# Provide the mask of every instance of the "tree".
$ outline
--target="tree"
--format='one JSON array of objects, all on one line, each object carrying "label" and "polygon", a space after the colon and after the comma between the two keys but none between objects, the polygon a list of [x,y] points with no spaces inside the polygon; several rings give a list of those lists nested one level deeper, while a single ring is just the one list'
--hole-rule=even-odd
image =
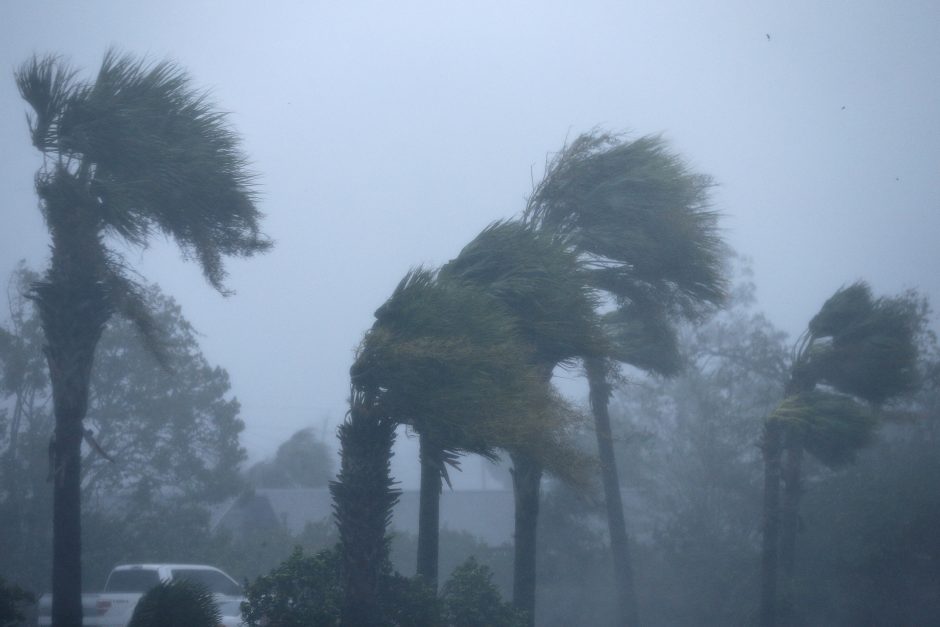
[{"label": "tree", "polygon": [[[529,363],[545,386],[549,387],[555,366],[570,366],[575,359],[602,355],[605,345],[595,310],[594,293],[587,283],[582,264],[563,242],[550,233],[541,233],[518,221],[493,223],[461,250],[460,254],[441,269],[441,276],[446,280],[470,285],[482,290],[512,314],[518,334],[526,346]],[[506,446],[513,463],[512,475],[516,509],[513,603],[534,622],[536,577],[536,546],[540,483],[546,467],[567,480],[577,480],[585,468],[567,439],[564,405],[557,403],[543,405],[538,414],[541,422],[527,439]]]},{"label": "tree", "polygon": [[296,432],[286,441],[279,446],[273,459],[257,463],[247,470],[247,481],[258,488],[293,488],[300,487],[309,488],[326,486],[334,475],[331,451],[327,445],[317,437],[312,428],[305,428]]},{"label": "tree", "polygon": [[638,613],[608,410],[611,388],[609,379],[617,361],[665,375],[675,374],[679,366],[674,320],[695,319],[711,306],[724,300],[725,284],[721,270],[725,249],[717,231],[717,215],[709,208],[707,192],[712,183],[708,177],[691,172],[678,156],[670,152],[660,137],[649,136],[630,142],[613,135],[594,131],[580,136],[548,162],[545,175],[536,187],[523,214],[524,223],[561,239],[586,261],[589,285],[606,294],[614,308],[603,317],[612,350],[604,355],[583,355],[596,429],[615,572],[620,590],[622,624],[636,625]]},{"label": "tree", "polygon": [[171,62],[150,65],[109,51],[94,81],[77,81],[76,72],[57,56],[35,57],[19,68],[15,78],[21,95],[34,110],[28,121],[33,145],[46,157],[35,181],[41,209],[52,240],[50,267],[29,293],[39,308],[52,387],[55,418],[53,502],[53,623],[59,627],[78,627],[81,623],[81,449],[92,364],[102,331],[115,313],[132,320],[155,348],[159,337],[138,285],[130,278],[126,263],[107,241],[111,237],[142,248],[156,231],[175,238],[187,258],[195,258],[211,286],[224,293],[224,257],[262,253],[272,245],[260,233],[251,175],[224,115],[216,111],[204,94],[192,88],[187,74]]},{"label": "tree", "polygon": [[[896,298],[873,298],[868,284],[857,282],[836,292],[813,318],[795,348],[783,401],[765,421],[762,446],[765,467],[761,593],[761,625],[775,625],[778,619],[784,624],[794,623],[793,584],[799,505],[802,494],[802,461],[804,450],[827,466],[836,467],[851,461],[857,450],[869,443],[877,426],[876,413],[885,401],[914,389],[917,378],[917,339],[927,311],[921,300],[912,293]],[[783,571],[783,586],[779,607],[777,603],[777,570]]]},{"label": "tree", "polygon": [[[83,450],[81,485],[83,512],[90,525],[84,525],[83,539],[93,558],[84,582],[99,585],[115,560],[156,559],[160,550],[182,556],[181,541],[195,538],[209,520],[203,506],[236,493],[241,483],[237,468],[246,456],[237,439],[243,428],[237,400],[231,397],[227,372],[209,364],[199,350],[196,333],[173,300],[163,295],[155,285],[141,290],[148,310],[163,332],[163,366],[157,361],[128,321],[118,318],[103,332],[91,374],[85,423],[90,433]],[[0,546],[7,574],[37,590],[44,585],[49,565],[47,525],[41,524],[52,508],[46,482],[49,472],[47,444],[53,428],[51,384],[42,361],[43,338],[38,314],[30,302],[14,298],[9,331],[0,326],[0,335],[10,340],[0,351],[0,380],[16,383],[0,390],[0,398],[20,416],[0,434],[4,463],[0,468],[0,525],[4,530]],[[11,293],[19,293],[37,279],[22,267],[13,276]],[[172,534],[161,533],[174,524],[179,525]]]},{"label": "tree", "polygon": [[[455,466],[461,453],[476,453],[493,459],[497,449],[513,450],[529,442],[545,440],[541,434],[559,427],[547,424],[545,405],[560,403],[529,364],[528,347],[517,337],[515,321],[490,295],[473,286],[439,277],[426,270],[411,271],[376,314],[376,321],[363,342],[352,372],[354,384],[376,391],[377,406],[383,414],[416,430],[420,438],[422,477],[418,541],[418,574],[436,589],[438,560],[439,502],[443,481],[448,481],[447,465]],[[554,412],[555,418],[564,419],[564,412]]]}]

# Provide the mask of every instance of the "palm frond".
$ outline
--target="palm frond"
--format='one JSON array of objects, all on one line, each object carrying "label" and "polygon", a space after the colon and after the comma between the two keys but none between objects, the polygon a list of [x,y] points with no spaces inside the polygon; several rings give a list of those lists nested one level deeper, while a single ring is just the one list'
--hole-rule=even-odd
[{"label": "palm frond", "polygon": [[471,286],[436,280],[435,273],[420,268],[408,273],[388,300],[376,313],[376,322],[363,340],[351,371],[352,383],[358,388],[375,390],[378,408],[397,422],[407,424],[456,450],[492,456],[506,426],[514,417],[530,411],[530,400],[542,392],[526,348],[517,341],[513,320],[491,296]]},{"label": "palm frond", "polygon": [[916,295],[873,299],[867,285],[861,282],[835,292],[809,324],[810,339],[798,364],[817,381],[830,385],[842,392],[879,404],[890,398],[913,390],[918,381],[917,366],[918,352],[916,339],[924,323],[923,313]]},{"label": "palm frond", "polygon": [[56,149],[57,145],[59,119],[74,91],[74,79],[76,72],[57,55],[34,56],[16,71],[15,78],[21,96],[33,109],[35,117],[27,116],[32,140],[35,147],[44,152],[50,152]]},{"label": "palm frond", "polygon": [[224,256],[251,256],[269,249],[272,243],[259,231],[261,215],[256,206],[255,178],[224,113],[217,110],[204,92],[193,89],[189,75],[171,61],[152,64],[109,50],[94,81],[77,83],[72,70],[55,56],[32,60],[17,73],[21,92],[37,113],[31,127],[38,147],[80,165],[72,169],[106,229],[142,247],[156,231],[175,238],[186,256],[199,262],[209,283],[224,292]]},{"label": "palm frond", "polygon": [[769,418],[786,426],[789,431],[798,435],[802,444],[809,453],[828,466],[835,467],[852,461],[857,451],[871,441],[878,422],[872,411],[849,396],[820,390],[789,396]]},{"label": "palm frond", "polygon": [[590,287],[587,275],[581,263],[562,241],[549,233],[541,233],[516,221],[505,221],[491,224],[461,250],[458,256],[440,270],[445,280],[467,283],[487,292],[505,307],[514,317],[520,333],[536,352],[538,361],[555,364],[576,358],[601,354],[606,349],[595,310],[598,304],[598,296]]},{"label": "palm frond", "polygon": [[559,233],[593,262],[596,286],[626,299],[641,291],[654,293],[659,301],[689,316],[697,315],[704,305],[720,303],[727,292],[722,269],[726,253],[717,226],[718,215],[710,207],[708,193],[713,184],[710,178],[692,172],[678,156],[670,152],[660,136],[646,136],[631,142],[611,133],[594,131],[580,136],[564,148],[547,164],[545,176],[533,191],[524,213],[524,222],[538,229]]},{"label": "palm frond", "polygon": [[676,328],[667,315],[656,303],[633,300],[604,315],[603,320],[604,326],[611,340],[611,358],[644,370],[666,376],[670,376],[678,373],[682,364]]}]

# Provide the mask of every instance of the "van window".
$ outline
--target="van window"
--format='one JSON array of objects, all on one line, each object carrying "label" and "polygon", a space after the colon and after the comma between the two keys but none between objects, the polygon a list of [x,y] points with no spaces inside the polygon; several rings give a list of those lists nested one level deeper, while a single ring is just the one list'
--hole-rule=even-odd
[{"label": "van window", "polygon": [[105,592],[126,593],[146,592],[159,583],[158,573],[156,570],[142,569],[124,569],[112,571],[105,586]]},{"label": "van window", "polygon": [[240,596],[242,593],[240,586],[228,577],[219,571],[202,569],[174,569],[171,571],[173,580],[182,579],[186,579],[195,582],[204,586],[212,593],[223,594],[233,596]]}]

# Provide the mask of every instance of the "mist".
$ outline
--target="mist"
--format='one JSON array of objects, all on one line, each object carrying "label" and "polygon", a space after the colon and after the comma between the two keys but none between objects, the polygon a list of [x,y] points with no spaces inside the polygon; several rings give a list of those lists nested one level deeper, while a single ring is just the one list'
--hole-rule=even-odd
[{"label": "mist", "polygon": [[[924,479],[937,476],[928,452],[936,432],[934,316],[927,310],[940,296],[936,234],[940,232],[940,81],[940,10],[930,2],[791,3],[786,6],[734,2],[711,8],[687,1],[635,7],[613,2],[448,5],[279,3],[166,2],[155,5],[13,1],[0,6],[0,164],[5,222],[0,232],[0,274],[9,285],[0,325],[38,351],[36,329],[17,326],[32,317],[18,272],[43,273],[50,263],[50,239],[33,183],[44,159],[31,144],[23,101],[12,76],[32,55],[58,54],[91,81],[109,48],[154,63],[171,59],[227,114],[254,176],[263,231],[275,244],[267,254],[226,260],[228,298],[216,292],[170,237],[159,234],[142,247],[107,239],[181,331],[178,337],[199,356],[187,367],[225,370],[212,381],[212,398],[192,401],[192,419],[220,442],[202,449],[206,471],[197,482],[178,478],[149,485],[204,501],[171,523],[203,529],[190,546],[173,545],[171,531],[146,541],[182,560],[216,562],[241,579],[262,576],[287,558],[295,542],[312,552],[333,545],[328,485],[341,467],[338,431],[350,412],[351,369],[380,308],[411,269],[443,267],[493,221],[518,219],[558,151],[586,133],[610,131],[623,141],[657,136],[694,172],[712,177],[707,197],[723,244],[731,302],[681,326],[679,351],[688,368],[669,379],[624,366],[614,382],[611,418],[643,625],[744,624],[756,622],[760,561],[762,424],[786,398],[787,364],[808,324],[837,290],[864,280],[876,299],[915,294],[924,308],[919,338],[921,387],[887,403],[890,416],[847,466],[807,462],[796,580],[807,624],[854,624],[861,620],[930,622],[938,610],[926,591],[938,575],[920,556],[936,556],[927,532],[937,513]],[[615,624],[616,607],[602,488],[597,476],[574,491],[549,474],[542,487],[537,624]],[[465,519],[510,521],[511,461],[504,451],[495,462],[467,454],[446,476],[440,571],[442,580],[469,554],[488,565],[504,598],[512,596],[512,534],[501,531],[485,539]],[[421,485],[418,427],[399,424],[390,475],[404,495],[393,521],[392,562],[407,577],[415,573],[417,494]],[[732,382],[715,380],[720,368],[694,351],[715,345],[721,324],[727,333],[763,338],[764,344],[737,346],[781,365],[778,375],[756,380],[739,362]],[[119,561],[171,559],[153,552],[106,548],[111,521],[87,515],[85,583],[91,590]],[[14,435],[14,394],[0,396],[1,451],[29,443],[39,461],[48,436],[50,391],[37,382],[35,431]],[[553,382],[576,413],[591,415],[585,363],[576,359],[554,370]],[[866,488],[892,504],[880,537],[895,561],[843,538],[833,520],[851,519],[857,538],[878,537],[873,499],[844,496]],[[269,538],[262,547],[244,548],[252,528],[222,518],[245,494],[257,495]],[[86,479],[99,504],[139,485],[89,453],[101,479]],[[108,419],[103,399],[92,427],[106,451],[118,449],[121,418]],[[287,490],[315,490],[318,504],[305,513],[279,505]],[[187,389],[140,355],[141,377],[181,394]],[[116,404],[155,417],[167,409],[156,392]],[[24,583],[38,594],[48,590],[48,547],[36,547],[44,557]],[[595,432],[588,419],[573,436],[587,457],[596,456]],[[47,470],[35,459],[26,473],[41,491]],[[460,492],[482,499],[473,514],[460,514]],[[126,329],[116,325],[106,348],[119,356]],[[580,583],[564,575],[579,562],[591,564]],[[41,502],[34,515],[45,522],[49,503]],[[102,359],[97,386],[110,381]],[[827,583],[813,591],[813,571]],[[865,583],[850,594],[853,576]],[[881,580],[879,568],[897,573]]]}]

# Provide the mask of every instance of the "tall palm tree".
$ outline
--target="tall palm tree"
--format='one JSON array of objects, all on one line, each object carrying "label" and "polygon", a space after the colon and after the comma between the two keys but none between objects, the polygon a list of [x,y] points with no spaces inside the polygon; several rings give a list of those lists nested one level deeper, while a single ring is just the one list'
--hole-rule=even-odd
[{"label": "tall palm tree", "polygon": [[252,177],[225,115],[215,110],[205,94],[192,88],[187,74],[173,63],[149,64],[108,51],[94,81],[80,81],[69,65],[56,56],[35,57],[20,67],[15,76],[20,93],[34,111],[28,121],[33,144],[45,157],[35,182],[41,209],[52,240],[50,267],[30,291],[40,311],[46,342],[45,350],[53,389],[55,419],[53,477],[53,623],[60,627],[81,626],[80,453],[90,374],[96,346],[104,327],[115,312],[132,320],[153,348],[159,347],[158,333],[146,309],[142,293],[121,256],[107,243],[114,238],[143,248],[155,232],[174,237],[186,257],[197,260],[211,286],[224,293],[224,256],[254,256],[272,245],[260,232]]},{"label": "tall palm tree", "polygon": [[[765,421],[762,448],[765,467],[761,594],[761,625],[793,624],[793,581],[800,500],[802,495],[802,461],[805,450],[827,466],[834,467],[851,461],[856,451],[870,441],[876,425],[876,411],[886,400],[912,390],[916,383],[917,335],[922,324],[922,312],[915,297],[911,294],[897,298],[873,298],[868,284],[858,282],[836,292],[813,318],[796,345],[783,402]],[[784,574],[779,606],[777,600],[777,570]]]},{"label": "tall palm tree", "polygon": [[638,615],[628,543],[608,410],[611,388],[608,374],[621,362],[664,375],[675,374],[679,367],[675,322],[679,319],[694,319],[723,300],[726,286],[723,271],[725,248],[717,231],[717,215],[708,204],[709,177],[694,173],[655,135],[628,142],[615,135],[595,131],[578,137],[548,162],[543,180],[536,186],[523,214],[524,223],[541,232],[555,234],[584,261],[588,284],[606,295],[605,304],[614,306],[602,319],[611,349],[606,355],[584,355],[596,430],[614,566],[619,592],[621,624],[637,625]]},{"label": "tall palm tree", "polygon": [[[555,366],[571,365],[576,358],[604,355],[604,342],[595,308],[595,295],[586,280],[581,263],[563,242],[549,233],[541,233],[516,220],[490,225],[441,269],[441,276],[450,281],[469,284],[484,290],[511,312],[519,334],[530,348],[529,355],[530,362],[545,386],[549,386]],[[537,432],[542,436],[507,447],[513,463],[512,474],[515,500],[514,569],[513,603],[534,621],[536,574],[536,537],[541,477],[547,468],[564,477],[580,466],[571,456],[551,453],[567,449],[558,437],[564,430],[546,426],[565,422],[553,414],[560,405],[545,406],[541,417],[546,427]]]}]

